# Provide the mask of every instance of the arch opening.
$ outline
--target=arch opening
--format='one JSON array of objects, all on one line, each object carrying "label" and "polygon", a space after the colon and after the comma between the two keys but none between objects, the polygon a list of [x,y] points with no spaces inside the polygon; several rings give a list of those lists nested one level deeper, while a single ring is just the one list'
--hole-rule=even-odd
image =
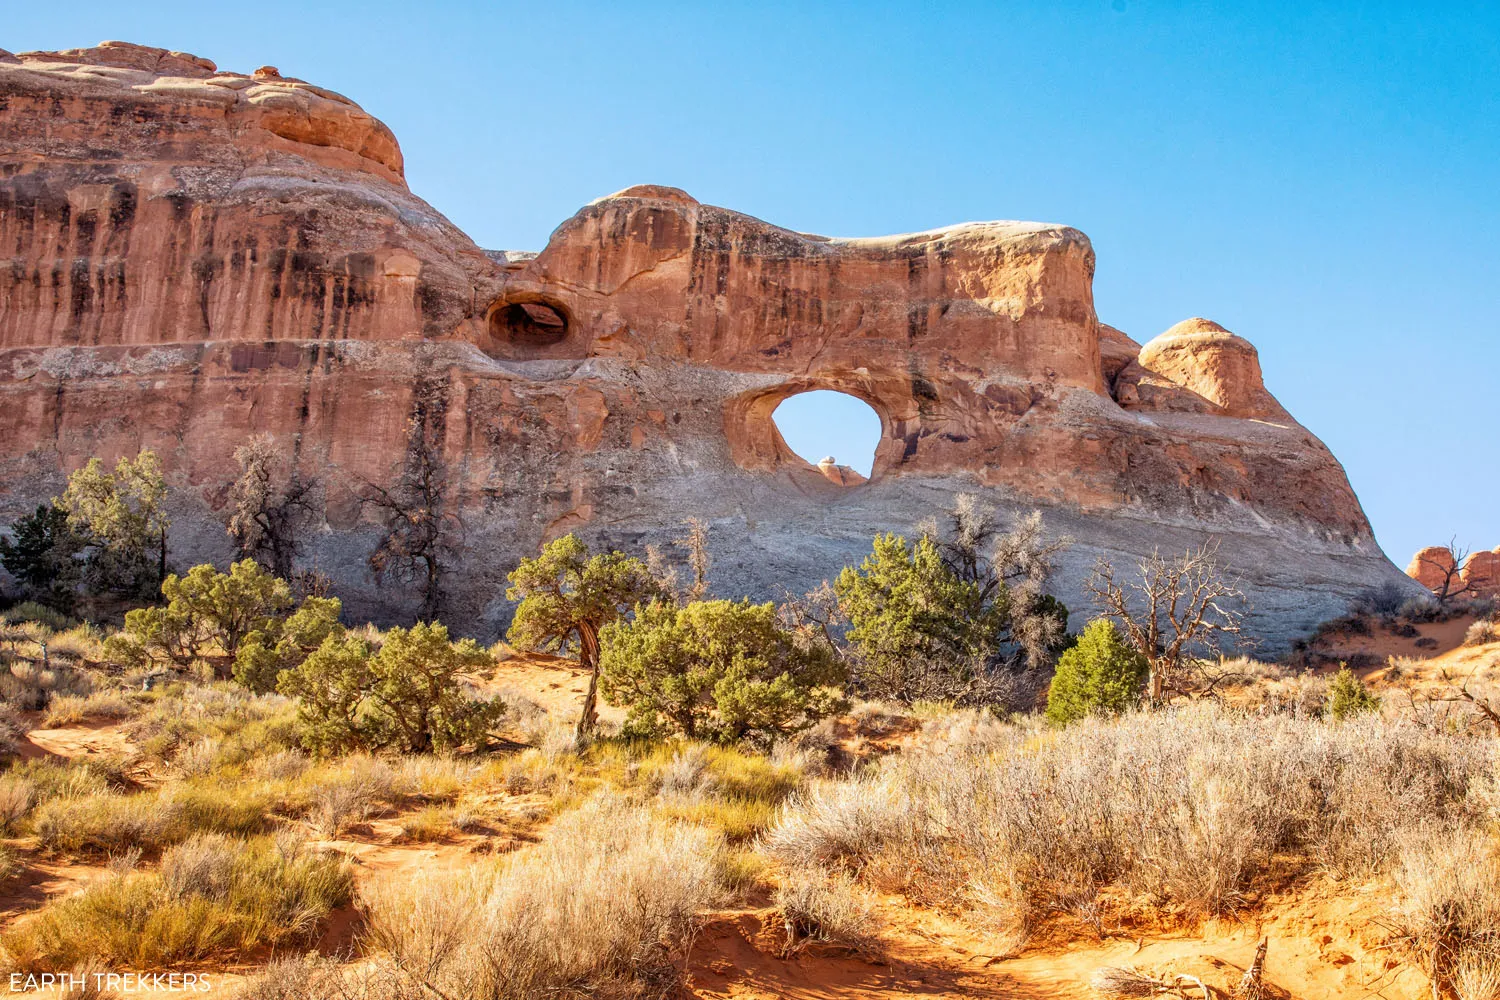
[{"label": "arch opening", "polygon": [[872,474],[876,450],[883,433],[881,418],[869,404],[855,396],[834,390],[815,389],[794,394],[781,401],[772,412],[772,420],[789,449],[815,468],[829,481],[841,486],[854,486],[866,483]]},{"label": "arch opening", "polygon": [[512,302],[495,309],[490,315],[490,332],[498,341],[527,347],[544,347],[558,344],[567,338],[569,331],[568,319],[561,310],[544,301]]}]

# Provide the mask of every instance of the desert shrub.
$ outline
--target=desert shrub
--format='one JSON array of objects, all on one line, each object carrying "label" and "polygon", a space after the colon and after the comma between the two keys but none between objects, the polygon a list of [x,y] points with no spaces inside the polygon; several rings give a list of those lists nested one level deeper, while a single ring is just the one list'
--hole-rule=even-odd
[{"label": "desert shrub", "polygon": [[13,706],[0,701],[0,756],[6,756],[16,753],[24,739],[28,728],[26,721]]},{"label": "desert shrub", "polygon": [[389,764],[379,759],[362,755],[354,755],[342,761],[335,767],[312,776],[307,785],[307,812],[313,824],[325,836],[336,839],[348,824],[365,820],[378,805],[393,801],[396,796],[396,776]]},{"label": "desert shrub", "polygon": [[392,774],[391,786],[395,795],[401,799],[431,802],[451,802],[465,792],[473,783],[477,768],[474,764],[446,756],[421,755],[417,756],[403,756],[391,762]]},{"label": "desert shrub", "polygon": [[240,684],[258,693],[267,693],[275,690],[281,673],[296,668],[329,638],[344,635],[344,629],[340,623],[341,603],[337,598],[304,597],[299,609],[284,620],[271,618],[260,628],[250,633],[238,649],[232,675]]},{"label": "desert shrub", "polygon": [[840,608],[851,624],[845,636],[857,661],[857,679],[870,696],[909,703],[924,699],[988,700],[990,669],[1006,635],[1009,596],[1002,586],[988,595],[978,581],[963,579],[945,562],[937,541],[925,536],[910,544],[898,534],[881,534],[874,539],[872,551],[857,567],[844,567],[834,585]]},{"label": "desert shrub", "polygon": [[1055,724],[1064,725],[1089,715],[1116,715],[1138,704],[1149,670],[1146,659],[1124,641],[1114,623],[1107,619],[1096,619],[1088,624],[1075,645],[1062,654],[1050,687],[1046,712],[1047,718]]},{"label": "desert shrub", "polygon": [[715,829],[732,842],[746,841],[771,826],[779,806],[803,785],[801,768],[794,762],[778,761],[730,747],[690,744],[675,746],[668,744],[641,761],[636,768],[636,779],[656,789],[661,798],[663,815]]},{"label": "desert shrub", "polygon": [[370,943],[390,954],[404,979],[419,975],[432,989],[450,997],[525,1000],[569,990],[589,994],[646,982],[665,983],[676,977],[667,946],[680,945],[700,912],[717,898],[713,876],[717,839],[707,832],[667,821],[618,797],[601,795],[559,818],[541,844],[500,860],[491,867],[394,879],[374,884],[366,895]]},{"label": "desert shrub", "polygon": [[54,798],[86,796],[110,792],[112,785],[111,775],[95,761],[87,759],[75,761],[46,757],[16,762],[7,776],[9,780],[26,781],[34,789],[34,800],[38,803]]},{"label": "desert shrub", "polygon": [[54,504],[66,513],[68,526],[84,542],[84,584],[94,593],[114,592],[128,597],[150,597],[166,577],[167,535],[171,520],[165,510],[167,487],[156,453],[143,448],[135,457],[121,457],[112,472],[96,457],[70,475],[67,487]]},{"label": "desert shrub", "polygon": [[282,674],[277,688],[283,693],[301,699],[298,714],[304,746],[320,754],[389,748],[415,753],[480,742],[504,714],[503,702],[468,698],[459,682],[458,673],[489,663],[488,655],[470,639],[450,643],[446,626],[419,622],[410,629],[392,628],[377,652],[357,637],[331,636],[299,666]]},{"label": "desert shrub", "polygon": [[581,667],[592,676],[576,729],[577,741],[591,734],[597,726],[596,687],[599,674],[600,634],[605,625],[629,613],[630,609],[663,596],[663,587],[642,561],[617,551],[590,555],[586,545],[571,533],[549,542],[537,557],[523,559],[508,577],[507,600],[519,602],[506,638],[517,648],[549,651],[565,654],[576,650]]},{"label": "desert shrub", "polygon": [[246,980],[238,990],[231,994],[233,1000],[431,1000],[431,994],[424,988],[398,979],[389,966],[366,964],[344,967],[337,959],[310,953],[304,956],[275,958]]},{"label": "desert shrub", "polygon": [[1480,831],[1466,830],[1410,837],[1395,874],[1400,897],[1395,925],[1398,938],[1433,981],[1435,997],[1442,990],[1461,1000],[1493,1000],[1500,985],[1500,864],[1491,840]]},{"label": "desert shrub", "polygon": [[418,843],[441,841],[459,831],[455,821],[458,812],[451,806],[441,806],[435,805],[426,807],[411,815],[404,817],[401,822],[401,839],[406,842]]},{"label": "desert shrub", "polygon": [[[165,606],[139,608],[126,613],[125,631],[133,642],[151,658],[186,666],[212,649],[235,658],[243,641],[254,632],[263,632],[290,609],[292,600],[288,584],[265,571],[255,561],[246,559],[232,565],[228,573],[220,573],[210,564],[195,565],[185,576],[169,575],[160,583]],[[121,643],[114,652],[126,656]]]},{"label": "desert shrub", "polygon": [[1411,589],[1392,581],[1387,581],[1377,586],[1365,590],[1350,602],[1349,609],[1352,614],[1388,617],[1396,615],[1409,597]]},{"label": "desert shrub", "polygon": [[74,623],[65,612],[34,601],[24,601],[14,605],[5,611],[0,617],[5,623],[15,625],[30,623],[44,626],[54,632],[61,632],[72,627]]},{"label": "desert shrub", "polygon": [[25,778],[14,775],[6,775],[0,778],[0,832],[9,833],[14,831],[21,820],[25,818],[37,800],[37,792],[35,784]]},{"label": "desert shrub", "polygon": [[612,622],[601,630],[600,689],[612,702],[629,706],[626,733],[652,739],[670,734],[731,744],[746,739],[763,745],[807,727],[841,707],[842,666],[826,644],[799,643],[793,634],[778,627],[774,605],[719,600],[693,602],[681,607],[661,600],[638,610],[634,619]]},{"label": "desert shrub", "polygon": [[786,867],[843,868],[933,903],[1003,909],[1018,926],[1061,912],[1098,922],[1103,888],[1116,885],[1141,900],[1205,914],[1234,909],[1294,871],[1321,868],[1335,874],[1369,873],[1390,866],[1405,821],[1455,829],[1482,822],[1485,807],[1470,790],[1488,775],[1500,756],[1492,744],[1365,716],[1334,726],[1303,718],[1237,716],[1204,706],[1167,713],[1084,720],[1049,735],[1014,726],[983,730],[974,742],[961,737],[883,762],[880,771],[849,782],[820,783],[792,802],[762,840],[769,855]]},{"label": "desert shrub", "polygon": [[1464,639],[1464,646],[1475,646],[1489,643],[1500,642],[1500,621],[1491,616],[1474,621],[1466,631]]},{"label": "desert shrub", "polygon": [[859,947],[868,945],[875,921],[873,901],[848,872],[798,867],[785,871],[773,897],[773,903],[780,911],[794,939],[810,937]]},{"label": "desert shrub", "polygon": [[1378,711],[1380,706],[1380,698],[1369,692],[1361,680],[1347,667],[1342,667],[1330,682],[1328,691],[1327,710],[1330,717],[1336,720],[1342,720],[1356,715]]},{"label": "desert shrub", "polygon": [[239,686],[227,683],[204,685],[178,683],[142,696],[149,700],[125,725],[126,733],[145,758],[174,765],[185,748],[197,746],[201,752],[205,740],[211,742],[215,752],[207,765],[210,772],[249,766],[257,759],[298,745],[295,702],[280,695],[254,695]]},{"label": "desert shrub", "polygon": [[1418,596],[1409,599],[1402,604],[1398,611],[1398,616],[1408,622],[1415,624],[1423,624],[1446,620],[1450,610],[1432,596]]},{"label": "desert shrub", "polygon": [[310,941],[329,913],[350,900],[353,886],[349,868],[338,859],[312,854],[289,840],[200,838],[165,853],[160,872],[123,872],[93,883],[77,894],[56,900],[6,930],[0,939],[13,967],[25,970],[60,969],[90,958],[118,964],[147,966],[212,957],[244,956],[255,948]]},{"label": "desert shrub", "polygon": [[911,836],[909,802],[900,786],[890,774],[868,775],[849,780],[819,782],[787,803],[775,823],[762,838],[762,845],[768,854],[788,866],[823,870],[843,866],[857,868],[890,845]]},{"label": "desert shrub", "polygon": [[86,695],[93,689],[92,681],[85,672],[61,665],[46,668],[30,662],[16,661],[6,665],[0,664],[0,702],[18,711],[36,711],[45,709],[53,698],[68,695]]}]

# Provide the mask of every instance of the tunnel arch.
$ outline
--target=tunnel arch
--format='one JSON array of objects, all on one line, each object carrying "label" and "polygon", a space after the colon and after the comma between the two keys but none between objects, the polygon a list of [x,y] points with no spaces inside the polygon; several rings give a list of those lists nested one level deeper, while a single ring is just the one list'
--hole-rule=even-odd
[{"label": "tunnel arch", "polygon": [[880,430],[868,481],[875,483],[902,463],[906,447],[905,437],[920,419],[906,373],[873,374],[862,369],[805,375],[751,389],[725,401],[725,430],[733,460],[743,469],[761,472],[788,472],[810,483],[830,482],[813,461],[806,460],[789,445],[773,417],[781,403],[793,396],[824,389],[847,395],[869,406],[879,420]]},{"label": "tunnel arch", "polygon": [[872,474],[875,454],[882,436],[883,424],[872,406],[857,396],[834,389],[816,388],[787,395],[772,411],[773,425],[793,453],[815,467],[829,481],[841,486],[856,486],[865,484]]}]

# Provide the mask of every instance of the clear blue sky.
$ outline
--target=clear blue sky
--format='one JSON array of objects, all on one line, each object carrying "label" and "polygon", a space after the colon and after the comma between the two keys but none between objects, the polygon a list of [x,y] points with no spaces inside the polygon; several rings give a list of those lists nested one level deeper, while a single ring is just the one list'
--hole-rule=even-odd
[{"label": "clear blue sky", "polygon": [[540,249],[552,228],[589,200],[637,182],[664,183],[794,229],[841,236],[913,231],[968,219],[1012,218],[1069,223],[1089,233],[1099,255],[1096,295],[1100,317],[1143,341],[1192,314],[1211,317],[1259,346],[1270,389],[1341,458],[1386,550],[1403,565],[1415,547],[1457,536],[1476,547],[1500,546],[1500,385],[1500,15],[1493,4],[1377,3],[1190,4],[1120,0],[1018,4],[624,4],[290,3],[10,3],[0,45],[11,50],[81,46],[112,37],[192,51],[242,72],[266,64],[348,94],[391,126],[404,147],[410,185],[488,248]]}]

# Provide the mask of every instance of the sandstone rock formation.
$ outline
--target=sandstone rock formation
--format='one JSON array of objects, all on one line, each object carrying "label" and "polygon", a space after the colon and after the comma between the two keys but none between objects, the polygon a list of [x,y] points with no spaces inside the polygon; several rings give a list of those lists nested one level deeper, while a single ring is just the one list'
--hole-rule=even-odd
[{"label": "sandstone rock formation", "polygon": [[1417,551],[1406,569],[1408,575],[1430,591],[1441,593],[1446,583],[1448,593],[1471,597],[1487,597],[1500,596],[1500,547],[1487,551],[1479,551],[1468,555],[1455,574],[1456,558],[1449,546],[1430,546]]},{"label": "sandstone rock formation", "polygon": [[[1338,461],[1266,392],[1253,346],[1206,320],[1188,320],[1142,347],[1097,320],[1092,297],[1094,250],[1082,232],[1060,225],[994,221],[876,239],[836,239],[791,232],[661,186],[635,186],[581,208],[538,253],[484,252],[405,186],[399,148],[388,130],[345,98],[266,68],[246,76],[181,53],[110,42],[93,49],[0,56],[0,509],[9,518],[53,492],[86,458],[157,448],[176,486],[175,561],[227,557],[223,509],[235,445],[266,432],[327,489],[326,522],[303,556],[335,579],[354,616],[399,617],[417,598],[376,584],[366,562],[378,529],[359,497],[365,483],[389,480],[412,449],[437,450],[458,537],[450,580],[454,616],[481,633],[507,621],[502,574],[543,540],[572,529],[597,543],[634,547],[671,538],[687,515],[709,520],[719,590],[766,597],[782,585],[813,585],[865,550],[875,530],[909,530],[967,490],[1013,513],[1040,508],[1052,530],[1073,536],[1057,582],[1083,621],[1082,581],[1098,555],[1121,561],[1214,538],[1257,602],[1256,628],[1272,646],[1340,611],[1358,591],[1403,576],[1382,555]],[[845,391],[869,403],[884,426],[869,482],[852,486],[792,454],[770,419],[779,401],[812,388]]]}]

